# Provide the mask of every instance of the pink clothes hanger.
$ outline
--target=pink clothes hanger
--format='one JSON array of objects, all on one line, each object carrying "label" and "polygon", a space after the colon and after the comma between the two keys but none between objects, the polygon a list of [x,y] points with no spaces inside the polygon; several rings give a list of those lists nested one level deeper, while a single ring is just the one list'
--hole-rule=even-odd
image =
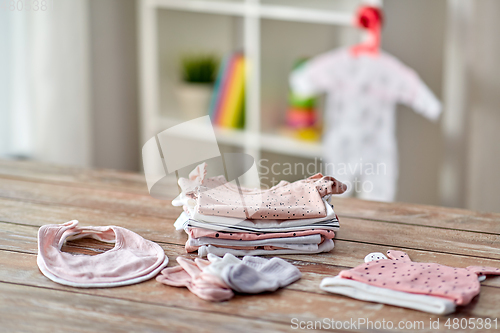
[{"label": "pink clothes hanger", "polygon": [[354,56],[358,56],[359,54],[363,53],[375,56],[378,55],[381,41],[381,29],[383,22],[383,14],[380,8],[369,6],[360,6],[357,12],[355,20],[355,25],[363,29],[367,30],[368,37],[366,41],[356,45],[351,48],[351,51]]}]

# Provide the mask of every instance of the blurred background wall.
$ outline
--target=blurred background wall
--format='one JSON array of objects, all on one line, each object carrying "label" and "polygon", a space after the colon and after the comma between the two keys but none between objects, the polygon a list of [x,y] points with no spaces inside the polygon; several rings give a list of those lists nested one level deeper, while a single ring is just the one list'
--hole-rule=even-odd
[{"label": "blurred background wall", "polygon": [[471,23],[471,32],[469,44],[467,81],[469,82],[469,88],[467,92],[468,100],[467,106],[468,112],[467,120],[469,124],[467,146],[467,172],[466,206],[476,210],[489,211],[500,211],[500,178],[498,173],[500,169],[500,78],[498,64],[500,57],[500,40],[497,36],[500,31],[500,22],[498,18],[500,11],[500,2],[494,0],[474,1],[473,19]]},{"label": "blurred background wall", "polygon": [[[69,2],[54,0],[54,10],[45,16],[15,15],[0,10],[0,92],[0,155],[12,158],[31,158],[50,162],[139,171],[141,167],[139,127],[139,94],[137,4],[136,0],[77,0]],[[496,172],[500,169],[500,77],[496,61],[500,58],[500,24],[496,18],[500,10],[500,2],[493,0],[463,0],[472,11],[451,18],[469,31],[467,38],[450,48],[450,14],[457,5],[457,0],[384,0],[383,8],[386,18],[382,38],[382,48],[416,70],[424,81],[444,104],[445,117],[437,124],[433,124],[406,107],[398,106],[397,130],[400,158],[398,201],[461,207],[487,211],[500,211],[500,178]],[[351,45],[359,35],[353,28],[349,34],[339,34],[338,29],[263,20],[262,24],[263,64],[262,107],[272,120],[269,124],[280,120],[280,115],[273,111],[286,103],[272,97],[286,94],[287,86],[276,79],[290,69],[294,59],[286,54],[300,54],[301,47],[306,47],[314,55],[338,44]],[[186,28],[205,31],[204,46],[210,45],[210,36],[203,27],[222,31],[229,25],[236,27],[230,35],[218,35],[217,41],[222,41],[219,49],[235,42],[234,34],[240,34],[238,19],[200,17],[199,25]],[[182,22],[186,14],[174,10],[159,13],[159,27],[171,33],[169,43],[186,44],[192,34],[189,30],[176,30],[176,21]],[[460,74],[463,92],[460,96],[449,94],[445,78]],[[451,137],[446,124],[457,119],[461,124],[458,138]],[[266,158],[282,161],[291,159],[281,155],[266,154]],[[172,86],[172,77],[162,81],[163,91]],[[282,46],[267,52],[269,44]],[[457,99],[460,103],[453,104],[449,99]],[[456,168],[450,172],[447,163]],[[161,66],[174,66],[166,61]]]},{"label": "blurred background wall", "polygon": [[[384,12],[387,19],[383,29],[382,42],[382,48],[402,60],[405,64],[414,69],[433,92],[439,100],[443,101],[443,57],[446,20],[446,1],[436,0],[409,1],[384,0]],[[430,204],[440,204],[439,178],[441,158],[443,154],[442,137],[439,124],[432,123],[405,106],[399,104],[397,115],[397,138],[399,146],[399,153],[400,173],[398,187],[398,200]]]},{"label": "blurred background wall", "polygon": [[92,146],[93,150],[92,154],[93,164],[97,167],[139,171],[141,163],[138,121],[139,117],[137,58],[137,37],[136,2],[132,0],[89,0],[90,31],[92,114]]}]

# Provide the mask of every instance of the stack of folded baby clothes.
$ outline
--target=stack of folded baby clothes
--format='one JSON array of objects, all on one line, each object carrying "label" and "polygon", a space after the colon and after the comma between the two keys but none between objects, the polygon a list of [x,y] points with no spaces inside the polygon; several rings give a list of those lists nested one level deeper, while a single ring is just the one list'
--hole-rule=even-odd
[{"label": "stack of folded baby clothes", "polygon": [[330,251],[334,246],[334,233],[339,227],[338,219],[329,202],[331,195],[344,193],[347,187],[332,177],[326,177],[320,174],[292,183],[283,181],[268,190],[241,188],[221,176],[206,178],[207,166],[204,162],[195,168],[189,175],[189,179],[180,178],[179,182],[182,192],[172,203],[176,206],[183,206],[184,210],[175,223],[176,229],[184,229],[189,236],[186,246],[187,253],[198,251],[199,256],[204,257],[210,253],[221,256],[228,253],[238,256],[253,255],[310,254]]}]

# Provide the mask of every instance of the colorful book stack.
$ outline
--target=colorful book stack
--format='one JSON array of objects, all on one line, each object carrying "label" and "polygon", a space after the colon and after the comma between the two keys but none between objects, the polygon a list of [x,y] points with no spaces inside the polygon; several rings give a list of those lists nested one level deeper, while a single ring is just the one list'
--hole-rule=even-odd
[{"label": "colorful book stack", "polygon": [[225,57],[221,64],[214,88],[214,92],[210,103],[209,114],[213,124],[223,127],[230,128],[244,128],[245,110],[245,71],[246,61],[244,55],[239,52]]},{"label": "colorful book stack", "polygon": [[[290,91],[289,96],[289,107],[286,116],[286,122],[293,135],[301,139],[310,140],[317,140],[319,137],[319,132],[317,129],[317,123],[316,98],[308,96],[302,96]],[[296,68],[306,61],[306,59],[301,59],[295,64],[294,68]]]}]

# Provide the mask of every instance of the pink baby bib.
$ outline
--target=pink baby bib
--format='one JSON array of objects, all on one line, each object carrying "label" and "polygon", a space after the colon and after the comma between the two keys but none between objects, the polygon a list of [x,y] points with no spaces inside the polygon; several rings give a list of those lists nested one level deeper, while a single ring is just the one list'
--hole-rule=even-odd
[{"label": "pink baby bib", "polygon": [[[53,281],[62,284],[77,287],[89,288],[96,287],[110,287],[128,285],[144,281],[154,277],[168,264],[168,258],[161,247],[157,244],[147,240],[127,229],[115,226],[79,227],[78,221],[74,220],[63,224],[43,225],[38,232],[38,250],[37,263],[40,270],[44,275]],[[80,239],[86,237],[90,237],[105,242],[115,244],[114,248],[101,254],[92,256],[84,255],[77,255],[61,252],[61,248],[66,240]]]}]

